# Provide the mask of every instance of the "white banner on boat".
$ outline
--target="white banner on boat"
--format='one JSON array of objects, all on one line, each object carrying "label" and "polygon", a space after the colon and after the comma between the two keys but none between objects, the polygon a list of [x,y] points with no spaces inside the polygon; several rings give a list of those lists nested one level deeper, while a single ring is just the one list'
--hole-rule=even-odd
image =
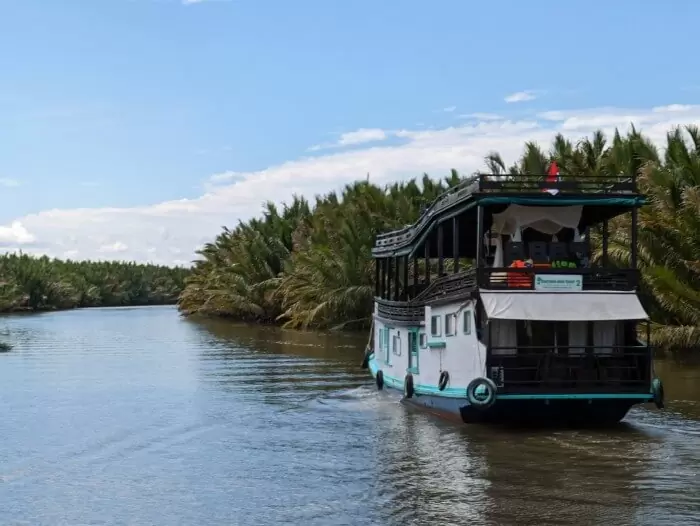
[{"label": "white banner on boat", "polygon": [[534,285],[534,289],[539,291],[554,292],[567,292],[582,291],[582,275],[563,275],[551,274],[543,275],[535,275]]}]

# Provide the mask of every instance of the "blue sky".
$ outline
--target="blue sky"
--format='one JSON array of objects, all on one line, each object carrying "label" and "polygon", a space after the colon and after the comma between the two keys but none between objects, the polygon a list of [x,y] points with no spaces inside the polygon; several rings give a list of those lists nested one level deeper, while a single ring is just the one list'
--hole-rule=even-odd
[{"label": "blue sky", "polygon": [[[220,225],[256,213],[264,199],[285,200],[294,190],[311,194],[326,191],[368,171],[387,179],[417,175],[427,169],[469,168],[484,151],[466,155],[459,144],[518,151],[530,132],[546,141],[546,133],[561,130],[587,134],[596,122],[605,127],[637,120],[649,128],[697,120],[700,72],[695,66],[695,25],[700,16],[700,3],[679,0],[670,8],[659,2],[488,2],[393,0],[202,1],[186,5],[179,0],[0,0],[0,72],[0,226],[0,244],[63,256],[96,257],[101,253],[127,258],[188,261],[198,242],[216,234]],[[473,142],[479,126],[497,126],[499,142]],[[84,221],[101,223],[99,233],[81,230]],[[201,229],[180,236],[187,220]],[[201,202],[208,190],[219,208]],[[506,102],[514,93],[529,93],[521,101]],[[676,104],[670,114],[651,109]],[[240,181],[260,180],[247,190]],[[158,204],[188,198],[176,206]],[[91,208],[89,220],[77,210]],[[413,164],[399,162],[402,151]],[[131,223],[135,231],[123,231],[123,223]],[[515,127],[504,132],[503,119]],[[542,117],[560,111],[559,119]]]}]

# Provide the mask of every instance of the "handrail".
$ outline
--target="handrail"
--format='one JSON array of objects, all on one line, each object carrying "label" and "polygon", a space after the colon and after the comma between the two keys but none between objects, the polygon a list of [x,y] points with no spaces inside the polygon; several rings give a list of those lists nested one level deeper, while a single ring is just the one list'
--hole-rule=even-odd
[{"label": "handrail", "polygon": [[472,186],[478,189],[477,177],[470,177],[470,178],[448,189],[444,192],[438,195],[437,197],[426,210],[424,210],[418,220],[413,225],[392,231],[377,235],[377,240],[383,239],[387,237],[394,237],[411,230],[420,225],[434,213],[440,203],[444,201],[453,194],[457,193],[466,188]]},{"label": "handrail", "polygon": [[461,288],[466,289],[476,289],[476,279],[477,273],[475,268],[470,268],[459,272],[442,276],[431,282],[429,286],[416,296],[415,301],[422,301],[426,302],[435,299],[436,293],[441,288],[444,295],[454,292],[449,286],[450,284],[463,282]]}]

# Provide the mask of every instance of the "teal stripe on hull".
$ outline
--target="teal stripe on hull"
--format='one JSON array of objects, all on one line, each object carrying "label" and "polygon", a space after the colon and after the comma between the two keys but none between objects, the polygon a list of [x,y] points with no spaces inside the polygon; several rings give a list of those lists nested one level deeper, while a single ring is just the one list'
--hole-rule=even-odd
[{"label": "teal stripe on hull", "polygon": [[497,399],[501,400],[554,399],[632,399],[647,400],[651,401],[652,395],[645,393],[587,393],[580,394],[505,394],[497,395]]},{"label": "teal stripe on hull", "polygon": [[[653,397],[650,393],[577,393],[575,394],[497,394],[497,400],[533,400],[600,399],[623,399],[652,401]],[[466,400],[466,387],[449,387],[442,391],[435,386],[414,384],[414,392],[418,395],[430,395],[448,398],[458,398]],[[403,380],[392,377],[384,373],[383,376],[385,386],[403,391],[404,385]],[[374,358],[369,361],[369,369],[373,377],[376,377],[379,366]]]}]

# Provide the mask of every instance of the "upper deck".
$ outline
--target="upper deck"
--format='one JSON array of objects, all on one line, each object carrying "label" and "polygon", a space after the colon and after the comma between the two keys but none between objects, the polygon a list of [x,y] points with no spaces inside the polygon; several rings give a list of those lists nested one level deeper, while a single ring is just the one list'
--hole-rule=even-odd
[{"label": "upper deck", "polygon": [[492,208],[512,204],[536,206],[561,206],[582,205],[584,209],[582,217],[582,224],[594,224],[616,216],[628,209],[642,205],[645,198],[639,193],[635,175],[603,176],[579,175],[556,181],[547,181],[545,175],[516,174],[512,175],[496,175],[482,173],[470,178],[441,194],[421,215],[416,223],[400,229],[378,235],[372,252],[374,257],[388,257],[406,255],[413,252],[422,243],[433,225],[458,216],[465,216],[466,223],[472,223],[474,231],[477,227],[476,205]]},{"label": "upper deck", "polygon": [[[480,174],[444,192],[421,216],[414,225],[378,236],[373,252],[375,259],[375,297],[382,316],[395,320],[420,318],[422,305],[459,300],[483,290],[532,291],[635,291],[639,281],[637,266],[637,210],[644,202],[634,176],[579,176],[560,181],[549,181],[539,175],[519,175],[499,176]],[[626,237],[630,244],[630,265],[615,266],[608,256],[609,220],[624,213],[631,214],[630,231]],[[591,229],[600,224],[598,254],[591,254]]]}]

